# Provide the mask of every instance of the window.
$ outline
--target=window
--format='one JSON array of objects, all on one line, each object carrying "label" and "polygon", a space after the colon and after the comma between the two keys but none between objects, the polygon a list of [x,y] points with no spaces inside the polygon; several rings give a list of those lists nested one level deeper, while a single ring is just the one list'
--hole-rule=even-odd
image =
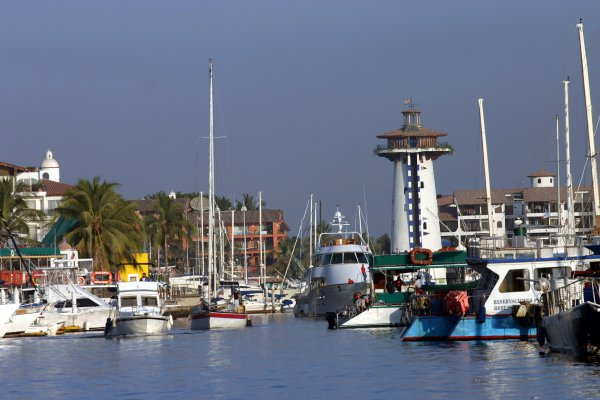
[{"label": "window", "polygon": [[542,182],[541,178],[537,178],[539,179],[537,180],[538,184]]},{"label": "window", "polygon": [[44,174],[43,172],[42,178],[45,179],[49,179],[49,175],[46,171]]},{"label": "window", "polygon": [[133,307],[137,306],[137,297],[133,296],[129,296],[127,297],[121,297],[121,307]]},{"label": "window", "polygon": [[503,222],[499,221],[497,223],[497,228],[502,228],[502,223]]},{"label": "window", "polygon": [[330,254],[325,254],[323,258],[322,265],[326,265],[331,264],[331,259],[332,255]]},{"label": "window", "polygon": [[353,264],[357,263],[357,259],[355,253],[344,253],[344,264]]},{"label": "window", "polygon": [[361,263],[368,263],[368,261],[367,256],[363,253],[356,253],[356,254],[358,258],[358,262]]},{"label": "window", "polygon": [[426,230],[427,228],[427,224],[425,221],[423,224],[423,229]]},{"label": "window", "polygon": [[158,299],[155,297],[150,297],[142,296],[142,305],[145,306],[158,306]]},{"label": "window", "polygon": [[424,183],[422,180],[420,183],[420,188],[424,188]]},{"label": "window", "polygon": [[500,285],[499,290],[502,293],[519,292],[530,291],[530,275],[529,270],[525,269],[516,269],[508,271],[508,272]]},{"label": "window", "polygon": [[343,262],[343,253],[334,253],[331,258],[331,264],[342,264]]}]

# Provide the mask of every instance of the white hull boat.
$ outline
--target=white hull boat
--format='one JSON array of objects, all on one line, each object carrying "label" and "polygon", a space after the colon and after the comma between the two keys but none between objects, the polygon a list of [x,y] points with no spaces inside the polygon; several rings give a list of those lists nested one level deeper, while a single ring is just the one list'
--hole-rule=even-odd
[{"label": "white hull boat", "polygon": [[123,317],[115,319],[110,336],[139,335],[160,335],[168,333],[169,330],[172,323],[170,317],[161,315],[157,316],[151,316],[137,315],[139,316]]},{"label": "white hull boat", "polygon": [[117,306],[114,317],[106,320],[104,335],[108,338],[112,337],[136,335],[159,335],[167,333],[170,329],[172,325],[172,317],[163,315],[161,307],[157,282],[143,282],[119,282],[117,285]]},{"label": "white hull boat", "polygon": [[337,209],[331,226],[338,226],[338,232],[332,233],[322,233],[319,237],[316,250],[312,262],[312,266],[305,275],[305,287],[304,291],[295,295],[296,303],[294,309],[294,316],[324,316],[329,312],[337,313],[353,304],[355,295],[366,293],[371,278],[368,273],[369,261],[372,253],[358,232],[344,232],[343,228],[348,225],[344,220],[344,216]]},{"label": "white hull boat", "polygon": [[4,304],[0,304],[0,338],[4,337],[7,332],[11,326],[10,319],[15,312],[19,308],[19,304],[9,303]]},{"label": "white hull boat", "polygon": [[341,328],[372,328],[393,327],[397,327],[405,325],[406,316],[404,316],[405,311],[405,306],[399,305],[374,305],[355,316],[349,315],[350,319],[338,326]]},{"label": "white hull boat", "polygon": [[35,308],[18,308],[12,316],[10,317],[6,334],[9,335],[14,335],[23,333],[41,316],[42,312],[40,306]]},{"label": "white hull boat", "polygon": [[190,325],[191,329],[196,330],[221,329],[230,329],[243,328],[252,324],[248,314],[230,311],[210,311],[205,309],[200,305],[193,307],[190,317]]}]

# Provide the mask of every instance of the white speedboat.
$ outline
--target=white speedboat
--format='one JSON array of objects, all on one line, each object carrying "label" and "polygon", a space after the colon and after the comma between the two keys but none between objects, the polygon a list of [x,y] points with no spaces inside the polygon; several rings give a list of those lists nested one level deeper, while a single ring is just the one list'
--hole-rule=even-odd
[{"label": "white speedboat", "polygon": [[332,233],[320,233],[318,240],[316,250],[312,260],[312,266],[305,275],[305,287],[304,291],[296,295],[295,316],[323,316],[328,312],[337,312],[353,304],[354,298],[357,293],[363,294],[367,291],[370,280],[368,272],[369,264],[369,259],[372,255],[370,248],[358,232],[343,232],[344,227],[348,225],[344,220],[344,216],[337,209],[331,226],[338,227],[338,232]]},{"label": "white speedboat", "polygon": [[107,319],[104,333],[106,337],[112,337],[130,335],[157,335],[167,333],[170,329],[172,325],[172,320],[170,316],[163,315],[162,311],[157,282],[149,282],[142,281],[138,282],[119,282],[117,285],[117,303],[114,315]]},{"label": "white speedboat", "polygon": [[9,300],[6,294],[5,289],[0,289],[0,338],[4,337],[7,332],[11,326],[10,319],[19,307],[20,303]]},{"label": "white speedboat", "polygon": [[21,303],[18,289],[14,288],[13,291],[13,303],[21,305],[10,318],[7,324],[6,335],[15,335],[25,333],[27,330],[41,315],[45,305],[40,303],[39,298],[36,296],[37,301]]}]

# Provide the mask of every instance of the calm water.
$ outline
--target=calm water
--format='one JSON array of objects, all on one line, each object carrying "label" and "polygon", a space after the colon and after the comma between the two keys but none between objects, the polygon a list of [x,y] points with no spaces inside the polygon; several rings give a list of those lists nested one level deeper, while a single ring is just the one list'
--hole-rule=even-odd
[{"label": "calm water", "polygon": [[107,340],[96,334],[80,334],[41,338],[0,339],[2,370],[1,399],[159,399],[309,399],[388,399],[395,398],[440,399],[454,398],[461,399],[551,399],[600,398],[600,364],[579,362],[557,355],[539,356],[537,344],[520,342],[401,343],[397,330],[328,330],[326,321],[296,319],[291,315],[253,316],[254,326],[243,330],[190,332],[184,320],[177,320],[173,331],[169,336]]}]

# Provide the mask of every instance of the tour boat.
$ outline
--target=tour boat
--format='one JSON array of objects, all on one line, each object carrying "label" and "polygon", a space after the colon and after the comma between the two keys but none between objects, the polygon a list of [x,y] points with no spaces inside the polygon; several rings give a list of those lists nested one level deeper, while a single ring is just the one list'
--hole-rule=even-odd
[{"label": "tour boat", "polygon": [[413,320],[403,336],[404,341],[435,340],[462,340],[527,339],[535,338],[541,314],[540,298],[544,289],[543,282],[548,276],[558,280],[568,278],[575,271],[588,269],[591,263],[600,262],[600,255],[596,255],[583,246],[573,245],[546,244],[540,239],[535,246],[521,246],[523,239],[516,230],[511,242],[517,246],[506,246],[499,242],[502,239],[490,238],[486,246],[480,238],[480,243],[470,246],[467,261],[468,266],[481,275],[475,288],[467,290],[460,297],[455,293],[449,297],[447,293],[426,293],[412,304]]},{"label": "tour boat", "polygon": [[168,333],[172,325],[172,317],[163,315],[162,311],[157,282],[138,281],[140,282],[119,282],[117,285],[117,303],[115,311],[111,318],[107,319],[104,333],[106,337],[115,337],[129,335],[156,335]]},{"label": "tour boat", "polygon": [[353,303],[356,293],[366,293],[370,280],[368,272],[369,259],[372,255],[370,248],[358,232],[345,232],[344,229],[347,225],[341,212],[337,208],[332,224],[339,231],[332,233],[321,233],[318,238],[316,249],[312,261],[312,266],[305,275],[305,286],[304,291],[296,295],[296,302],[294,309],[294,316],[325,316],[327,312],[337,313]]},{"label": "tour boat", "polygon": [[[368,294],[356,297],[353,304],[335,315],[326,315],[331,329],[360,328],[387,328],[391,327],[406,328],[412,321],[412,311],[411,304],[426,291],[440,293],[472,287],[476,284],[474,277],[466,263],[466,251],[453,248],[445,248],[435,252],[430,252],[425,249],[415,249],[411,252],[402,254],[374,256],[370,271],[372,286]],[[443,274],[433,274],[443,276],[444,279],[437,280],[428,272],[441,269],[445,270]],[[389,282],[397,283],[399,279],[400,285],[393,284],[390,291]],[[428,278],[423,283],[423,276]],[[422,283],[428,284],[423,287]]]}]

